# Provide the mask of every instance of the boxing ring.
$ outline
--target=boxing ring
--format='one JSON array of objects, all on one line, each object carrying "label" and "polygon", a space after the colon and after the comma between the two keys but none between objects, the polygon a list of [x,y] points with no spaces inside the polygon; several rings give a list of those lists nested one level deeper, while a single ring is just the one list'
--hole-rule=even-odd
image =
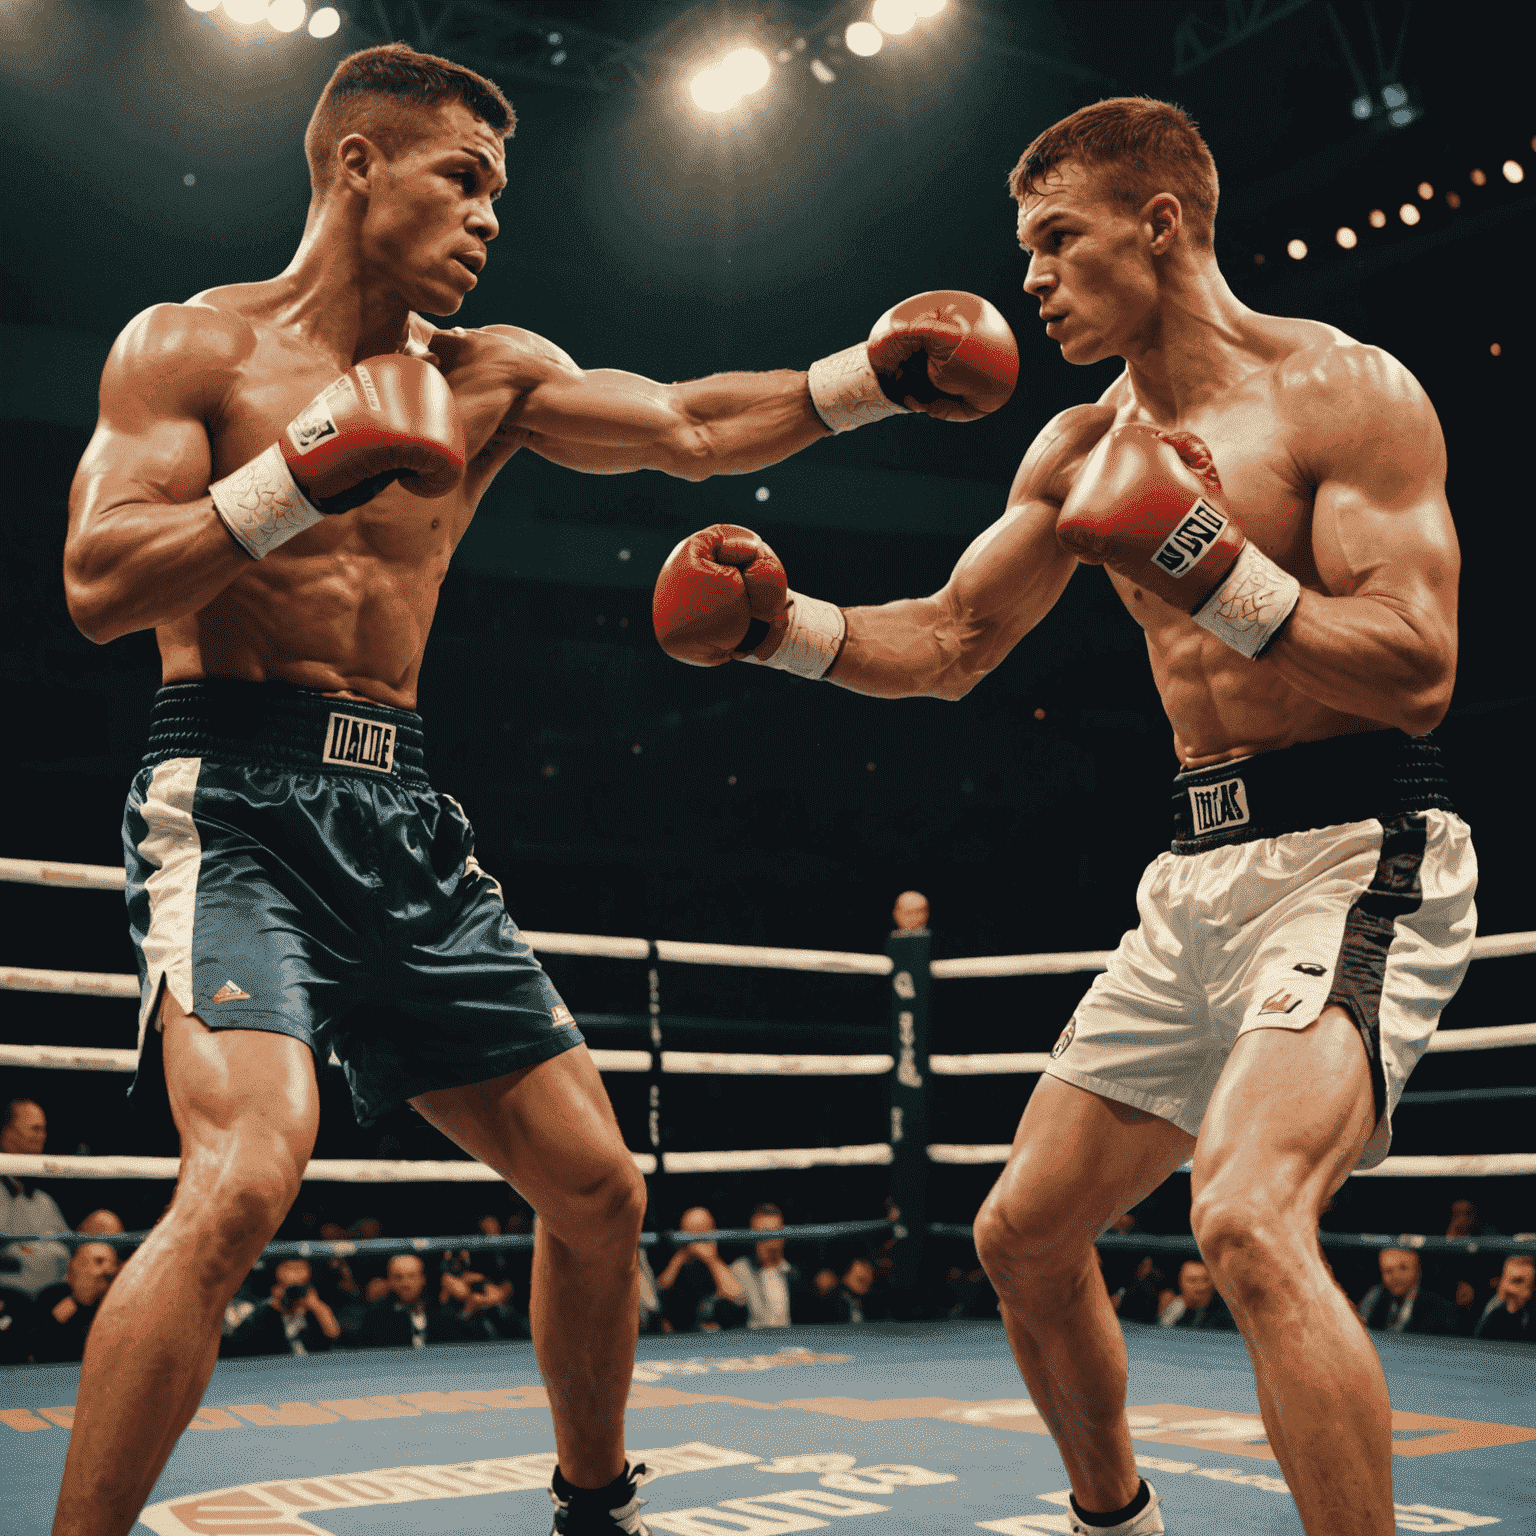
[{"label": "boxing ring", "polygon": [[[648,1149],[631,1154],[646,1175],[879,1166],[889,1168],[891,1218],[784,1228],[789,1241],[894,1234],[895,1285],[915,1282],[926,1240],[968,1237],[969,1226],[928,1220],[928,1177],[935,1166],[1002,1164],[1007,1145],[929,1142],[929,1097],[934,1077],[1037,1076],[1051,1059],[1043,1052],[944,1054],[929,1049],[931,988],[971,979],[1089,974],[1105,967],[1107,951],[932,960],[926,931],[893,934],[878,955],[524,931],[538,953],[633,962],[647,999],[648,1050],[589,1049],[600,1071],[648,1078]],[[1065,1474],[1037,1412],[1024,1395],[998,1322],[945,1320],[641,1338],[629,1406],[630,1453],[657,1471],[644,1516],[654,1529],[684,1536],[772,1536],[873,1516],[880,1531],[1067,1531]],[[545,1529],[552,1437],[530,1343],[513,1342],[222,1361],[135,1531],[285,1536]],[[1447,1532],[1501,1524],[1511,1532],[1536,1530],[1536,1356],[1526,1344],[1375,1334],[1393,1395],[1399,1529]],[[1130,1423],[1139,1463],[1163,1496],[1173,1533],[1295,1532],[1295,1510],[1262,1431],[1248,1358],[1237,1335],[1165,1330],[1128,1321]],[[870,978],[870,1006],[889,1013],[887,1050],[852,1054],[685,1051],[668,1041],[658,970],[664,963],[790,970]],[[661,1094],[669,1076],[874,1078],[887,1094],[888,1138],[859,1145],[684,1152],[667,1146]],[[9,1514],[18,1533],[47,1530],[73,1412],[79,1366],[32,1365],[0,1371],[0,1434]],[[468,1161],[314,1160],[305,1180],[355,1183],[498,1182],[489,1169]],[[174,1179],[176,1158],[0,1155],[0,1174],[36,1178]],[[1533,1175],[1536,1152],[1394,1156],[1364,1177]],[[275,1242],[267,1257],[527,1246],[529,1236]],[[0,989],[138,1000],[136,977],[2,967]],[[134,1051],[49,1045],[0,1045],[0,1066],[131,1073]],[[1323,1247],[1536,1253],[1536,1240],[1323,1233]],[[0,880],[121,893],[121,868],[0,859]],[[1432,1053],[1536,1046],[1536,1023],[1446,1030],[1431,1040]],[[1195,1254],[1192,1238],[1106,1234],[1102,1247]],[[1536,953],[1536,932],[1478,938],[1478,961]],[[1532,1090],[1499,1085],[1403,1097],[1404,1103],[1528,1096]],[[721,1241],[749,1241],[759,1234],[725,1228]]]}]

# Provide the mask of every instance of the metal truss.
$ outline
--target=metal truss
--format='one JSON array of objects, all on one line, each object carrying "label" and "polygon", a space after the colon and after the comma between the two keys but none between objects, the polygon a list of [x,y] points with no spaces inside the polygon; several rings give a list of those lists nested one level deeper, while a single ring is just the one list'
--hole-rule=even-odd
[{"label": "metal truss", "polygon": [[1228,48],[1245,41],[1279,21],[1303,8],[1311,0],[1225,0],[1225,22],[1213,22],[1193,11],[1176,25],[1174,32],[1174,75],[1178,76],[1187,73]]}]

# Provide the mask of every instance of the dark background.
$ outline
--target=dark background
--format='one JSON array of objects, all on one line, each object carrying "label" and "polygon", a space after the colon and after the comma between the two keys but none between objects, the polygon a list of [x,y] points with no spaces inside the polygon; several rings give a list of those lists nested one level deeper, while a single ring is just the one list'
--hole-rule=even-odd
[{"label": "dark background", "polygon": [[[1142,93],[1182,102],[1200,121],[1223,177],[1216,250],[1236,293],[1257,309],[1324,319],[1399,356],[1424,383],[1443,421],[1464,560],[1461,669],[1443,741],[1482,858],[1481,931],[1536,929],[1529,826],[1531,500],[1526,482],[1536,115],[1530,110],[1528,21],[1510,6],[1273,3],[1274,25],[1220,48],[1227,8],[1208,3],[961,0],[866,61],[827,43],[864,10],[596,0],[539,12],[628,45],[623,62],[572,33],[571,80],[523,38],[499,75],[520,113],[492,265],[458,319],[514,322],[549,336],[582,362],[680,379],[722,368],[800,367],[857,339],[892,302],[927,287],[971,288],[997,303],[1021,339],[1022,377],[1006,408],[969,427],[900,418],[829,442],[763,474],[691,485],[654,474],[588,479],[520,454],[492,488],[447,580],[420,688],[434,778],[465,803],[518,922],[535,929],[877,950],[899,889],[929,894],[939,956],[1111,947],[1132,919],[1136,875],[1164,843],[1172,747],[1138,634],[1099,571],[1081,570],[1053,614],[963,703],[873,701],[754,668],[687,669],[659,653],[647,617],[654,570],[677,538],[718,518],[749,523],[775,545],[796,587],[850,605],[935,590],[969,540],[997,515],[1020,454],[1048,416],[1105,388],[1118,365],[1065,366],[1025,298],[1005,175],[1039,129],[1100,95]],[[171,0],[62,0],[0,14],[3,396],[6,453],[4,854],[107,863],[119,858],[119,815],[158,675],[152,635],[92,647],[67,619],[59,574],[69,480],[92,426],[94,382],[111,337],[144,306],[281,270],[300,232],[309,190],[299,140],[319,87],[344,53],[378,40],[361,5],[331,40],[240,29]],[[666,1118],[675,1148],[873,1142],[887,1133],[879,1081],[668,1080]],[[663,967],[662,1004],[670,1016],[759,1020],[751,1050],[826,1044],[882,1049],[884,988],[869,981]],[[121,908],[111,896],[0,885],[7,962],[70,969],[132,970]],[[936,984],[936,1050],[1047,1049],[1087,978]],[[653,1217],[706,1197],[724,1222],[771,1196],[799,1220],[878,1213],[886,1172],[673,1178]],[[46,1103],[53,1151],[168,1151],[121,1107],[122,1077],[16,1072],[6,1084]],[[839,75],[821,87],[797,58],[740,117],[703,122],[681,94],[694,63],[744,39],[802,34]],[[1395,1153],[1524,1150],[1530,1113],[1518,1102],[1400,1110]],[[131,1045],[132,1005],[0,993],[9,1041]],[[1373,1179],[1348,1186],[1339,1218],[1345,1228],[1439,1230],[1459,1184]],[[1025,1084],[1006,1078],[935,1082],[933,1140],[1007,1141]],[[363,1134],[330,1073],[318,1155],[451,1155],[410,1112]],[[1480,962],[1444,1018],[1446,1027],[1528,1020],[1536,958]],[[553,959],[549,967],[577,1014],[644,1012],[645,967]],[[1536,1081],[1536,1051],[1431,1056],[1413,1088]],[[468,1218],[484,1190],[391,1191],[391,1229],[442,1230]],[[1536,1180],[1486,1180],[1473,1193],[1503,1231],[1536,1228]],[[968,1220],[995,1169],[936,1169],[932,1216]],[[449,5],[435,46],[495,75],[497,42]],[[1351,98],[1403,82],[1418,118],[1402,130],[1351,116]],[[608,1079],[631,1147],[644,1146],[644,1080]],[[112,1193],[132,1225],[152,1217],[166,1191],[142,1184]],[[741,1030],[676,1026],[674,1045],[742,1049]],[[1187,1211],[1187,1180],[1173,1180],[1148,1224],[1179,1228]],[[100,1199],[97,1186],[57,1183],[71,1220]],[[310,1188],[343,1221],[359,1213],[351,1190]],[[612,1026],[590,1032],[596,1045],[641,1043]],[[1342,221],[1363,236],[1350,253],[1332,243]],[[1498,170],[1512,156],[1529,178],[1512,186]]]}]

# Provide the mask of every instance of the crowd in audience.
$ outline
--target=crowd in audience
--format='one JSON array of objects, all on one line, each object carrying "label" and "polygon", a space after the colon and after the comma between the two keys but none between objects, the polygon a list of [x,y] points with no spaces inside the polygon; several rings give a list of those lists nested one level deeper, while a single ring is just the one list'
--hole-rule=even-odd
[{"label": "crowd in audience", "polygon": [[[363,1214],[346,1227],[310,1212],[303,1217],[307,1236],[344,1245],[341,1256],[261,1260],[225,1312],[222,1355],[318,1354],[335,1348],[422,1347],[455,1341],[527,1338],[533,1257],[528,1249],[470,1246],[452,1251],[349,1247],[357,1240],[384,1237],[380,1218]],[[893,1317],[996,1318],[998,1298],[971,1251],[914,1290],[894,1286],[896,1238],[796,1245],[793,1259],[786,1250],[782,1207],[764,1202],[751,1209],[747,1226],[760,1236],[730,1258],[705,1237],[640,1250],[639,1326],[643,1334],[772,1329],[808,1323],[865,1323]],[[1351,1298],[1368,1329],[1536,1342],[1532,1295],[1536,1263],[1529,1254],[1422,1253],[1406,1242],[1376,1254],[1379,1281]],[[0,1245],[0,1364],[79,1360],[95,1315],[128,1253],[105,1243],[33,1241]],[[1234,1330],[1235,1324],[1202,1261],[1119,1244],[1096,1251],[1109,1299],[1122,1320],[1167,1328]],[[30,1180],[0,1176],[0,1244],[7,1233],[71,1232],[53,1197]],[[46,1147],[47,1118],[41,1105],[19,1098],[3,1103],[0,1151],[39,1155]],[[533,1213],[517,1206],[478,1217],[479,1235],[532,1232]],[[1446,1236],[1491,1236],[1470,1199],[1453,1202]],[[122,1233],[124,1223],[111,1211],[98,1209],[73,1229],[77,1237]],[[678,1236],[717,1230],[714,1212],[697,1205],[680,1213]],[[1136,1234],[1136,1216],[1127,1213],[1110,1231]]]}]

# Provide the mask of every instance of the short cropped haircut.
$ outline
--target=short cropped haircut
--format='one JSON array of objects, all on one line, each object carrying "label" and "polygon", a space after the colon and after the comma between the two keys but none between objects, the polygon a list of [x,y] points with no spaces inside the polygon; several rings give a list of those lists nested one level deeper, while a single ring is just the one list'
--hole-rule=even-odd
[{"label": "short cropped haircut", "polygon": [[342,61],[323,90],[307,127],[304,141],[313,192],[322,194],[334,176],[336,146],[351,133],[361,134],[391,158],[430,130],[432,110],[453,99],[461,102],[504,139],[511,137],[517,125],[513,108],[493,81],[446,59],[417,51],[400,42],[357,51]]},{"label": "short cropped haircut", "polygon": [[756,1204],[751,1212],[751,1216],[769,1216],[778,1217],[782,1220],[783,1214],[781,1209],[775,1204],[768,1202]]},{"label": "short cropped haircut", "polygon": [[1062,163],[1073,162],[1104,172],[1113,199],[1137,210],[1161,191],[1176,195],[1195,246],[1211,248],[1219,188],[1215,162],[1193,119],[1179,106],[1145,97],[1114,97],[1083,107],[1044,131],[1028,147],[1009,176],[1009,191],[1021,205],[1026,193],[1039,191],[1050,172]]}]

